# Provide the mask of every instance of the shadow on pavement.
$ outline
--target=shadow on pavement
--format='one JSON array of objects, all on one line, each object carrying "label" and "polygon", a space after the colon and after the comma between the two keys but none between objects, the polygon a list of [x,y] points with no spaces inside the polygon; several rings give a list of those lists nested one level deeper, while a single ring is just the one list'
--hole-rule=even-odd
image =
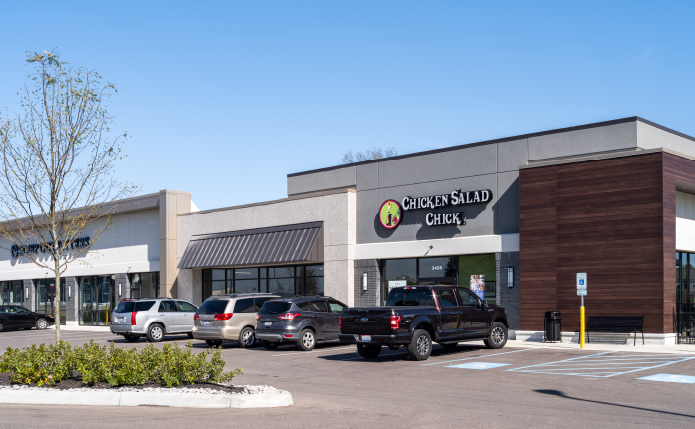
[{"label": "shadow on pavement", "polygon": [[[479,351],[485,347],[478,346],[460,345],[455,347],[442,347],[440,346],[433,348],[430,358],[460,356],[466,356],[467,353]],[[381,355],[374,359],[354,359],[355,362],[389,362],[399,360],[403,360],[407,354],[407,348],[402,348],[395,350],[391,350],[386,347],[382,347]],[[353,360],[357,355],[356,348],[351,351],[339,354],[324,356],[318,356],[319,359],[330,361],[340,361],[348,359]]]},{"label": "shadow on pavement", "polygon": [[570,396],[563,393],[562,391],[545,389],[535,390],[533,391],[543,394],[555,396],[567,399],[598,404],[614,406],[619,407],[652,412],[692,418],[695,418],[695,415],[691,415],[660,410],[646,408],[601,401],[579,398]]}]

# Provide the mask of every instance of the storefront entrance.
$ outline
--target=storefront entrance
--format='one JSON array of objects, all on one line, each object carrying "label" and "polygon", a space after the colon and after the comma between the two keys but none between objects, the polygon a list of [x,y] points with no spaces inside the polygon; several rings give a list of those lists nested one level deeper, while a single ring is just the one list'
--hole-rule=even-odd
[{"label": "storefront entrance", "polygon": [[79,286],[79,325],[109,325],[110,313],[115,305],[115,296],[114,292],[115,280],[115,276],[91,276],[78,278]]},{"label": "storefront entrance", "polygon": [[20,280],[16,281],[6,281],[0,282],[0,305],[22,305],[23,297],[22,285],[23,281]]},{"label": "storefront entrance", "polygon": [[675,320],[678,344],[695,344],[695,253],[677,252],[676,257],[677,274],[676,275],[677,288],[676,307],[676,320]]},{"label": "storefront entrance", "polygon": [[[48,314],[54,317],[55,311],[56,292],[55,283],[55,279],[39,279],[34,281],[36,296],[36,312]],[[66,286],[65,279],[61,277],[61,289],[60,312],[60,324],[65,325],[66,323]]]}]

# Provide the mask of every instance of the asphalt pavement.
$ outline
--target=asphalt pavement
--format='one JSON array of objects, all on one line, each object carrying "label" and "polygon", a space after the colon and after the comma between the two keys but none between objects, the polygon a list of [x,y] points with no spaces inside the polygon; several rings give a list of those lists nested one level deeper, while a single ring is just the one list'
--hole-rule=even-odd
[{"label": "asphalt pavement", "polygon": [[[270,409],[201,410],[195,409],[56,406],[4,405],[0,408],[0,427],[36,427],[49,425],[54,428],[97,427],[134,427],[141,425],[152,428],[232,426],[237,427],[338,427],[343,428],[386,427],[575,428],[598,427],[693,427],[695,423],[695,355],[687,348],[680,352],[656,353],[618,345],[614,350],[581,350],[574,348],[542,348],[517,342],[500,350],[485,349],[482,342],[463,343],[452,349],[435,346],[432,356],[425,362],[408,361],[404,352],[385,349],[376,360],[368,361],[358,356],[353,345],[321,345],[311,352],[302,352],[290,344],[271,351],[261,347],[242,349],[234,342],[226,342],[222,353],[229,368],[244,367],[244,374],[234,379],[235,384],[266,384],[290,391],[296,401],[293,407]],[[102,344],[114,343],[124,347],[144,347],[147,342],[128,343],[106,331],[65,330],[61,335],[76,346],[92,339]],[[52,341],[54,331],[31,331],[0,332],[0,349]],[[188,343],[187,336],[167,337],[166,342]],[[195,350],[208,349],[204,342],[192,340]]]}]

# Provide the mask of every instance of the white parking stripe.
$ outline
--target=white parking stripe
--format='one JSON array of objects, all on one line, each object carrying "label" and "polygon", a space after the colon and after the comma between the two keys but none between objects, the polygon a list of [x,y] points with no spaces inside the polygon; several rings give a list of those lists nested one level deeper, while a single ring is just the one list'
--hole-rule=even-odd
[{"label": "white parking stripe", "polygon": [[426,364],[420,365],[423,366],[436,365],[441,364],[461,361],[481,358],[485,358],[493,356],[501,355],[505,354],[514,353],[533,350],[539,350],[537,349],[522,349],[524,350],[519,350],[507,352],[493,354],[487,355],[481,355],[473,357],[467,358],[448,361],[440,362]]},{"label": "white parking stripe", "polygon": [[273,355],[271,356],[275,357],[280,356],[284,356],[300,354],[315,353],[322,352],[326,352],[335,350],[339,350],[351,348],[353,348],[349,346],[345,347],[336,348],[328,349],[316,350],[308,351],[296,352]]}]

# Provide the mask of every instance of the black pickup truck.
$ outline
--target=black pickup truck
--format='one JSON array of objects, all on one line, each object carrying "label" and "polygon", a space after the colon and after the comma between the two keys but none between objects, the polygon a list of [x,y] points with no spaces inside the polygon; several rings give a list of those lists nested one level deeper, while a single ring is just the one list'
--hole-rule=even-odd
[{"label": "black pickup truck", "polygon": [[508,323],[504,308],[489,304],[479,298],[467,288],[455,286],[412,286],[394,288],[390,291],[384,307],[364,308],[346,308],[342,310],[340,322],[341,329],[340,340],[346,343],[356,343],[359,354],[365,358],[376,358],[384,345],[394,350],[406,346],[410,358],[416,360],[426,360],[431,354],[433,341],[445,347],[452,347],[462,341],[477,340],[483,339],[488,348],[501,348],[507,343]]}]

